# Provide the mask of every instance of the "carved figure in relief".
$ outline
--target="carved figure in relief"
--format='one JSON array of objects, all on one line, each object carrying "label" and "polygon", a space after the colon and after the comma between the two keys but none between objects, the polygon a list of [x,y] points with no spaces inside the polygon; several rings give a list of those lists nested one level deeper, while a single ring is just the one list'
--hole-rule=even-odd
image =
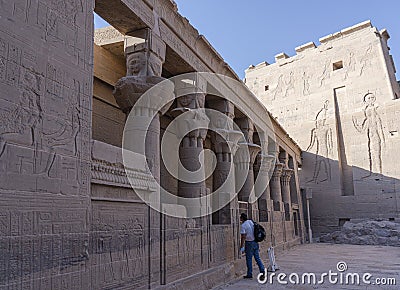
[{"label": "carved figure in relief", "polygon": [[61,148],[69,150],[72,146],[72,152],[75,157],[78,155],[78,135],[80,130],[81,124],[79,104],[79,89],[76,84],[76,89],[75,94],[70,95],[67,104],[67,110],[63,120],[55,122],[57,124],[57,128],[55,131],[47,132],[42,132],[41,136],[42,138],[41,142],[41,146],[48,150],[50,152],[50,156],[47,160],[45,168],[41,171],[36,173],[49,175],[55,160],[56,154],[55,150],[58,148]]},{"label": "carved figure in relief", "polygon": [[364,177],[368,177],[375,173],[382,174],[382,148],[385,144],[385,139],[382,122],[379,114],[375,105],[376,99],[375,95],[371,93],[367,93],[364,97],[363,102],[365,103],[364,112],[364,118],[360,123],[353,115],[353,123],[356,130],[360,133],[366,134],[368,139],[368,145],[369,165],[370,173]]},{"label": "carved figure in relief", "polygon": [[283,78],[283,74],[281,74],[278,79],[278,82],[276,87],[274,91],[272,100],[275,100],[277,95],[278,95],[282,94],[283,90],[284,83]]},{"label": "carved figure in relief", "polygon": [[80,11],[81,14],[83,11],[83,7],[82,0],[52,0],[50,4],[50,7],[58,13],[67,23],[71,23],[75,24],[77,15]]},{"label": "carved figure in relief", "polygon": [[73,21],[74,25],[76,23],[76,19],[78,12],[83,12],[83,8],[82,1],[80,0],[65,0],[61,2],[64,2],[65,12],[65,16],[66,14],[67,18],[72,16]]},{"label": "carved figure in relief", "polygon": [[[329,103],[328,99],[326,100],[323,107],[317,114],[315,120],[315,126],[311,132],[311,138],[310,143],[306,151],[308,151],[315,146],[315,158],[314,171],[312,179],[306,182],[312,182],[316,183],[331,180],[331,167],[329,157],[332,152],[333,148],[332,129],[326,122]],[[323,174],[321,177],[321,172]]]},{"label": "carved figure in relief", "polygon": [[360,72],[360,76],[362,76],[367,68],[372,65],[373,53],[373,47],[371,42],[368,47],[364,55],[360,60],[360,66],[361,64]]},{"label": "carved figure in relief", "polygon": [[344,77],[345,81],[349,76],[350,73],[355,71],[356,62],[355,57],[355,56],[354,52],[350,52],[349,55],[348,59],[345,62],[345,67],[344,65],[345,72]]},{"label": "carved figure in relief", "polygon": [[289,93],[290,92],[295,90],[295,84],[294,73],[292,70],[289,75],[285,84],[286,86],[285,92],[284,96],[287,97]]},{"label": "carved figure in relief", "polygon": [[0,159],[5,152],[6,148],[8,142],[29,146],[34,146],[38,138],[38,126],[41,120],[42,110],[39,97],[34,91],[26,89],[22,89],[19,102],[16,108],[12,110],[4,112],[0,114]]},{"label": "carved figure in relief", "polygon": [[322,73],[319,78],[319,87],[322,87],[327,79],[330,77],[330,72],[331,60],[327,60],[327,61],[324,66]]},{"label": "carved figure in relief", "polygon": [[310,93],[310,82],[311,76],[304,71],[303,74],[302,78],[303,82],[303,88],[302,93],[303,91],[303,96],[309,95]]}]

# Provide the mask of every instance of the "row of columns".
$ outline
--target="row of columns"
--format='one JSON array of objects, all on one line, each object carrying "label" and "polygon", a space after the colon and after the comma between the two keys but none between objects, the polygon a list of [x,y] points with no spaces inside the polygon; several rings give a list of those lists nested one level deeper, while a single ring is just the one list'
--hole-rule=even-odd
[{"label": "row of columns", "polygon": [[[231,123],[224,122],[215,126],[222,134],[212,133],[212,139],[217,160],[213,176],[213,191],[224,185],[227,178],[231,178],[230,187],[226,185],[213,203],[220,202],[231,197],[237,190],[234,185],[237,181],[233,174],[229,175],[233,161],[235,166],[235,175],[245,176],[244,184],[238,191],[238,201],[248,202],[248,213],[251,218],[259,220],[258,214],[262,211],[262,220],[267,219],[268,205],[268,200],[272,200],[272,207],[274,211],[286,211],[290,219],[291,204],[290,181],[294,169],[288,168],[287,155],[277,159],[276,154],[268,154],[268,141],[263,138],[261,146],[253,142],[253,136],[255,131],[253,122],[247,117],[240,118],[235,120],[245,138],[235,147],[225,141],[221,136],[233,143],[238,141],[239,132],[233,128],[234,110],[234,105],[226,100],[216,100],[208,105],[227,116]],[[161,76],[163,64],[165,60],[166,47],[159,36],[148,29],[139,32],[140,38],[131,38],[126,41],[125,48],[127,63],[127,76],[123,78],[116,84],[114,94],[117,102],[123,111],[128,115],[136,102],[143,93],[158,83],[164,80]],[[152,118],[150,128],[141,128],[139,123],[134,129],[135,139],[146,138],[146,148],[142,148],[146,153],[147,164],[156,181],[160,183],[160,115],[166,113],[161,110],[156,112],[150,107],[135,107],[134,115],[143,118]],[[207,130],[199,129],[182,136],[183,140],[179,149],[179,157],[182,164],[188,171],[197,171],[200,167],[199,157],[203,149],[203,144],[207,134]],[[175,117],[188,111],[192,122],[199,122],[203,125],[207,120],[207,116],[200,113],[205,104],[205,84],[200,80],[194,80],[192,85],[197,86],[199,93],[183,94],[177,100],[177,106],[174,111]],[[178,181],[178,196],[188,198],[204,196],[207,192],[205,182],[191,183]],[[232,223],[233,212],[237,206],[237,201],[227,205],[213,216],[214,221],[225,224]],[[264,189],[256,194],[261,197],[257,203],[255,188],[255,173],[260,179],[259,187]],[[267,183],[270,175],[271,165],[275,161],[270,184],[266,187],[263,182]],[[184,91],[186,87],[179,87],[174,89],[181,95],[180,90]],[[233,160],[233,154],[237,151]]]}]

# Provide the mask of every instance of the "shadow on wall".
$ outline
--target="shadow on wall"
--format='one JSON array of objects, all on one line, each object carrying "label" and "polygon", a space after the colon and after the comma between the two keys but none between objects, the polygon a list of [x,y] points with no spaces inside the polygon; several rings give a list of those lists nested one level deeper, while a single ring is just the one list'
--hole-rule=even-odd
[{"label": "shadow on wall", "polygon": [[[310,201],[311,225],[313,233],[313,237],[339,230],[345,222],[354,219],[379,219],[394,220],[400,218],[400,180],[380,173],[354,166],[335,160],[307,152],[302,152],[303,163],[302,168],[299,172],[301,188],[303,193],[303,200],[306,205],[305,192],[312,192],[312,197]],[[308,212],[305,212],[305,218]]]}]

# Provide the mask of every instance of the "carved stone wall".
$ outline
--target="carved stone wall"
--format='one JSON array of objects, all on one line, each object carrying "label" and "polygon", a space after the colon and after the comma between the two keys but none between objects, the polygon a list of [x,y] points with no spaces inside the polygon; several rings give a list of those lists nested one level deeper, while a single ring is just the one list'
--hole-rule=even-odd
[{"label": "carved stone wall", "polygon": [[[168,218],[149,208],[136,196],[138,191],[155,192],[157,187],[149,176],[149,172],[140,168],[123,168],[120,145],[124,118],[117,103],[110,97],[110,90],[124,66],[98,46],[93,47],[93,15],[94,1],[72,0],[13,0],[0,2],[0,196],[0,289],[100,289],[123,288],[146,289],[172,282],[200,273],[213,267],[220,270],[207,273],[211,280],[202,279],[204,288],[211,288],[241,272],[235,265],[238,259],[238,212],[231,210],[232,220],[230,225],[211,225],[211,217],[192,220]],[[178,15],[173,1],[106,1],[108,5],[122,6],[125,14],[116,16],[115,10],[107,10],[118,24],[142,25],[138,19],[152,27],[158,21],[158,15],[163,16],[159,29],[168,48],[199,71],[221,71],[235,77],[231,70],[202,36],[182,17]],[[154,153],[152,170],[161,176],[160,181],[179,194],[179,183],[155,163],[158,156]],[[114,63],[118,68],[97,67],[110,75],[93,75],[93,51],[101,53],[106,64]],[[253,97],[245,103],[252,108],[253,117],[261,121],[265,115],[265,109]],[[281,141],[291,147],[299,160],[299,149],[278,124],[273,120],[281,135]],[[160,125],[157,121],[154,126],[157,132],[151,137],[157,146]],[[119,34],[104,34],[98,41],[107,37],[120,38]],[[98,0],[95,7],[104,7],[104,1]],[[135,14],[136,18],[123,18],[128,14]],[[175,23],[173,30],[165,23]],[[242,98],[251,94],[245,89]],[[276,223],[276,230],[282,223],[282,219]],[[127,177],[134,177],[130,184]],[[161,63],[157,70],[161,75]]]},{"label": "carved stone wall", "polygon": [[89,278],[87,274],[89,243],[90,179],[91,161],[90,155],[92,79],[93,71],[93,1],[72,0],[50,1],[12,1],[0,1],[0,204],[0,288],[6,287],[18,289],[89,289]]},{"label": "carved stone wall", "polygon": [[389,36],[386,30],[379,31],[367,21],[322,38],[318,47],[312,42],[296,48],[296,56],[289,57],[285,54],[276,55],[276,63],[270,65],[265,63],[250,67],[246,72],[246,83],[296,141],[304,151],[301,175],[301,188],[313,190],[313,197],[311,201],[313,228],[316,234],[339,229],[340,219],[363,218],[399,218],[400,193],[399,188],[400,170],[395,160],[400,144],[398,118],[400,89],[395,80],[394,69],[387,43]]}]

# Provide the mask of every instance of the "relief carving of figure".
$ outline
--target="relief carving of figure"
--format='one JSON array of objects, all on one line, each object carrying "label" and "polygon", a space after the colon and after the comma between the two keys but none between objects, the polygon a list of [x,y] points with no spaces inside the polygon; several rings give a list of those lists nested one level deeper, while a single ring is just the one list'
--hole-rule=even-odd
[{"label": "relief carving of figure", "polygon": [[303,82],[303,96],[309,95],[310,93],[310,81],[311,77],[312,76],[308,75],[304,70],[302,78]]},{"label": "relief carving of figure", "polygon": [[33,147],[37,144],[39,135],[38,131],[42,118],[42,110],[40,100],[40,90],[42,83],[42,78],[38,75],[29,71],[25,71],[22,78],[22,89],[21,87],[19,102],[14,109],[0,113],[0,159],[5,152],[7,143],[13,143]]},{"label": "relief carving of figure", "polygon": [[72,152],[73,156],[77,156],[78,152],[78,135],[80,130],[81,124],[79,104],[79,89],[74,94],[70,95],[68,101],[66,105],[67,109],[65,116],[62,117],[66,118],[60,122],[54,122],[58,125],[56,131],[46,132],[42,132],[42,139],[41,146],[47,149],[50,153],[50,155],[46,162],[46,165],[44,169],[37,173],[41,174],[45,173],[49,176],[50,172],[55,160],[56,154],[55,150],[58,148],[70,149],[72,146]]},{"label": "relief carving of figure", "polygon": [[329,103],[328,99],[324,104],[323,108],[317,113],[315,120],[315,128],[312,129],[311,134],[311,138],[310,143],[306,151],[308,151],[314,147],[315,147],[315,160],[314,171],[312,179],[306,182],[312,182],[317,183],[326,181],[331,179],[331,167],[329,158],[332,153],[333,147],[332,130],[326,122]]},{"label": "relief carving of figure", "polygon": [[37,127],[40,123],[42,110],[40,104],[39,96],[29,90],[24,89],[21,93],[19,103],[15,109],[0,114],[0,159],[5,151],[8,142],[29,146],[33,146],[38,136],[38,132]]},{"label": "relief carving of figure", "polygon": [[356,62],[355,57],[355,56],[354,52],[350,52],[349,55],[348,59],[345,62],[345,67],[344,65],[345,72],[344,79],[346,80],[349,76],[350,73],[355,71]]},{"label": "relief carving of figure", "polygon": [[294,73],[292,70],[289,75],[285,84],[286,84],[286,87],[284,96],[287,97],[290,91],[294,91],[295,89],[295,84]]},{"label": "relief carving of figure", "polygon": [[[49,133],[41,132],[43,128],[43,117],[40,98],[40,93],[42,81],[40,76],[32,72],[26,71],[23,76],[21,93],[19,103],[15,109],[0,114],[0,158],[4,155],[8,143],[13,143],[28,146],[34,149],[33,174],[46,174],[48,176],[55,159],[55,152],[53,148],[70,145],[72,142],[74,156],[76,156],[78,151],[77,146],[77,136],[80,129],[79,105],[79,101],[76,96],[71,96],[67,104],[67,108],[66,119],[60,123],[57,131]],[[51,154],[45,160],[41,161],[43,149]],[[40,164],[45,164],[44,169]]]},{"label": "relief carving of figure", "polygon": [[276,87],[274,91],[272,100],[275,100],[277,95],[281,95],[283,91],[284,83],[283,78],[283,74],[281,74],[278,79],[278,82]]},{"label": "relief carving of figure", "polygon": [[373,47],[371,42],[368,47],[363,57],[361,58],[360,63],[361,66],[360,71],[360,76],[362,76],[365,71],[367,68],[367,67],[371,66],[373,57]]},{"label": "relief carving of figure", "polygon": [[327,79],[330,77],[330,74],[331,60],[327,60],[327,61],[324,66],[322,73],[319,78],[319,87],[322,87]]},{"label": "relief carving of figure", "polygon": [[380,116],[377,111],[377,107],[375,105],[376,98],[374,94],[368,93],[364,96],[364,100],[365,105],[364,110],[364,117],[360,124],[357,119],[353,115],[353,123],[356,130],[360,133],[366,134],[368,139],[368,144],[369,166],[370,173],[364,177],[368,177],[374,174],[382,174],[382,148],[385,144],[385,139],[382,122]]}]

